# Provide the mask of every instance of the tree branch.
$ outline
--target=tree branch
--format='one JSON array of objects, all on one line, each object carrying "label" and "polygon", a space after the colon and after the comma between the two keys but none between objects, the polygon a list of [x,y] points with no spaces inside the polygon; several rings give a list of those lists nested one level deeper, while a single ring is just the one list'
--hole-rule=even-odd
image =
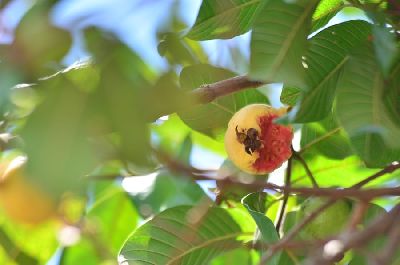
[{"label": "tree branch", "polygon": [[219,81],[215,83],[202,85],[202,86],[196,89],[189,92],[190,97],[193,97],[195,102],[199,104],[203,104],[211,102],[217,98],[223,96],[245,89],[250,88],[257,88],[267,83],[258,81],[254,81],[250,80],[247,76],[238,76],[224,80]]},{"label": "tree branch", "polygon": [[[340,251],[338,251],[332,255],[328,255],[331,253],[325,253],[322,246],[319,255],[313,255],[311,264],[318,265],[326,265],[331,264],[339,257],[345,252],[353,248],[358,248],[377,236],[386,232],[387,230],[396,225],[400,216],[400,205],[397,205],[390,211],[386,214],[382,215],[377,218],[370,224],[362,230],[357,232],[346,232],[339,236],[337,240],[340,245]],[[391,241],[393,243],[397,245],[398,239]],[[395,232],[397,235],[400,231],[395,230]],[[382,265],[385,265],[389,263],[379,263]]]},{"label": "tree branch", "polygon": [[[293,239],[307,224],[315,219],[318,215],[331,206],[337,201],[334,197],[329,200],[314,211],[301,222],[298,224],[284,237],[273,247],[271,247],[265,256],[261,258],[260,264],[266,264],[280,248],[285,245]],[[396,162],[379,171],[371,176],[360,182],[353,185],[350,189],[359,189],[371,181],[387,173],[390,173],[400,168],[400,163]],[[316,188],[318,189],[313,188],[312,190],[319,190],[322,188]]]}]

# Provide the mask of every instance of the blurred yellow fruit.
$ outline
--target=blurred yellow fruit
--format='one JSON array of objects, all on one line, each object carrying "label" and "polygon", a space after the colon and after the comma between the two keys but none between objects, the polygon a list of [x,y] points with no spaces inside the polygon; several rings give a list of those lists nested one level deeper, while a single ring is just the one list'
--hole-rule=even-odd
[{"label": "blurred yellow fruit", "polygon": [[291,144],[293,137],[293,132],[291,127],[273,123],[275,119],[285,114],[287,110],[286,108],[275,109],[268,105],[264,104],[252,104],[246,106],[235,113],[229,122],[225,137],[225,148],[229,158],[238,168],[248,173],[256,175],[261,175],[269,173],[281,166],[291,155]]},{"label": "blurred yellow fruit", "polygon": [[56,205],[53,199],[42,191],[32,183],[29,183],[25,176],[24,167],[26,159],[23,157],[17,157],[11,161],[0,166],[1,171],[2,173],[0,179],[0,206],[9,217],[15,221],[26,224],[35,225],[43,222],[55,216],[56,210]]}]

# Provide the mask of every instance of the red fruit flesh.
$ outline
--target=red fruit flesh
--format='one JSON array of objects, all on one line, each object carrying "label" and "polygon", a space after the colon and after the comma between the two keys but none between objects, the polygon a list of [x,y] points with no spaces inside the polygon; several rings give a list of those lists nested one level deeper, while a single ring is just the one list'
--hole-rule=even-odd
[{"label": "red fruit flesh", "polygon": [[293,137],[293,133],[291,128],[278,124],[273,123],[273,120],[277,118],[279,115],[272,114],[259,117],[257,121],[261,129],[260,138],[262,142],[262,147],[258,151],[259,155],[258,159],[254,162],[253,166],[256,171],[263,172],[271,172],[282,165],[282,163],[288,160],[292,154],[291,148],[291,144]]}]

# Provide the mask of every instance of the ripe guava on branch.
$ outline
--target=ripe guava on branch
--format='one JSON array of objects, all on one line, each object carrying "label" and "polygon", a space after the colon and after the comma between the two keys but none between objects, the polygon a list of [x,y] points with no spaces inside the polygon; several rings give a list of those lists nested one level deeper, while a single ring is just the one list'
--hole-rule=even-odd
[{"label": "ripe guava on branch", "polygon": [[275,119],[285,114],[287,110],[286,108],[275,109],[268,105],[264,104],[252,104],[246,106],[235,113],[229,122],[225,137],[225,148],[229,158],[238,168],[248,173],[255,175],[261,175],[269,173],[280,167],[283,163],[289,159],[292,154],[291,149],[291,144],[293,137],[293,132],[292,127],[273,123]]},{"label": "ripe guava on branch", "polygon": [[0,206],[9,217],[18,222],[32,225],[36,225],[45,221],[56,215],[56,205],[53,199],[47,194],[42,191],[32,183],[29,182],[24,171],[25,157],[18,157],[10,161],[4,163],[0,166],[4,169],[1,174],[0,179]]}]

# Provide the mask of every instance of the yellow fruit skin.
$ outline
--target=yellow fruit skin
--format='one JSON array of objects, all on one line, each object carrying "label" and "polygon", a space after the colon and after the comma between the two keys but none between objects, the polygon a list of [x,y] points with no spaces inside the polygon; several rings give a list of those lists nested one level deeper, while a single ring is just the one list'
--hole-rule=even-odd
[{"label": "yellow fruit skin", "polygon": [[258,117],[263,116],[274,114],[274,115],[281,116],[287,112],[286,108],[275,109],[268,105],[264,104],[251,104],[244,107],[234,114],[228,124],[228,127],[225,136],[224,140],[225,144],[225,149],[227,153],[229,158],[237,167],[245,172],[255,175],[262,175],[270,172],[265,171],[257,171],[253,165],[259,156],[258,152],[254,152],[251,156],[245,152],[244,145],[238,141],[235,128],[238,126],[240,131],[241,128],[255,128],[260,133],[261,129],[257,121]]},{"label": "yellow fruit skin", "polygon": [[25,178],[23,166],[25,162],[25,159],[21,157],[17,157],[9,163],[1,177],[0,186],[0,206],[9,217],[18,222],[32,225],[36,225],[46,221],[55,215],[56,211],[56,205],[52,199],[32,184]]}]

